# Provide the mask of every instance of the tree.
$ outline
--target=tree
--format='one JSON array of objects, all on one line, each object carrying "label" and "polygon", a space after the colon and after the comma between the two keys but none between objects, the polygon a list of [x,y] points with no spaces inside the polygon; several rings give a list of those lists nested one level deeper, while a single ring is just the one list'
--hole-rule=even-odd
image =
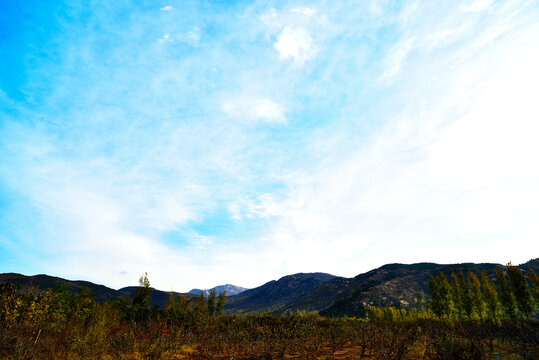
[{"label": "tree", "polygon": [[539,303],[539,277],[531,267],[528,267],[529,272],[529,276],[528,277],[533,287],[533,291],[535,296],[536,303]]},{"label": "tree", "polygon": [[450,303],[451,297],[450,290],[450,286],[447,279],[441,270],[436,278],[431,275],[428,283],[431,294],[431,308],[435,315],[440,317],[449,315],[450,309]]},{"label": "tree", "polygon": [[150,296],[151,294],[150,283],[148,279],[147,272],[139,277],[139,285],[134,292],[132,301],[135,321],[139,322],[143,322],[148,320],[150,312]]},{"label": "tree", "polygon": [[147,276],[147,271],[145,274],[140,276],[139,281],[139,285],[136,289],[133,296],[133,305],[145,307],[149,307],[151,291],[150,287],[150,283]]},{"label": "tree", "polygon": [[485,309],[484,308],[484,304],[482,299],[481,286],[479,281],[476,275],[470,270],[469,270],[467,275],[470,288],[470,292],[471,300],[474,312],[479,318],[483,318]]},{"label": "tree", "polygon": [[490,316],[495,320],[497,319],[498,306],[499,304],[498,300],[498,296],[494,282],[490,278],[487,274],[485,270],[482,270],[481,273],[482,289],[483,289],[482,293],[483,299],[485,303]]},{"label": "tree", "polygon": [[521,269],[516,266],[514,266],[510,263],[506,265],[506,269],[512,291],[515,297],[517,306],[520,311],[528,318],[536,310],[536,305],[531,293],[526,279]]},{"label": "tree", "polygon": [[464,309],[463,304],[463,293],[458,280],[457,276],[453,271],[451,274],[451,296],[454,308],[460,318],[464,317],[463,316]]},{"label": "tree", "polygon": [[194,309],[198,314],[202,314],[203,313],[205,309],[204,292],[201,290],[196,302],[195,301]]},{"label": "tree", "polygon": [[466,314],[469,318],[472,316],[473,312],[473,298],[471,293],[469,284],[464,275],[461,269],[459,272],[459,283],[461,288],[462,294],[462,303],[463,309]]},{"label": "tree", "polygon": [[216,309],[216,314],[218,315],[222,315],[223,312],[226,299],[226,290],[223,290],[219,295],[217,300]]},{"label": "tree", "polygon": [[207,310],[209,315],[212,316],[213,316],[215,312],[216,296],[216,292],[215,288],[214,288],[210,290],[207,300]]},{"label": "tree", "polygon": [[497,280],[500,292],[500,302],[505,314],[512,319],[516,319],[516,302],[515,297],[511,289],[511,287],[504,273],[501,269],[495,269],[496,278]]}]

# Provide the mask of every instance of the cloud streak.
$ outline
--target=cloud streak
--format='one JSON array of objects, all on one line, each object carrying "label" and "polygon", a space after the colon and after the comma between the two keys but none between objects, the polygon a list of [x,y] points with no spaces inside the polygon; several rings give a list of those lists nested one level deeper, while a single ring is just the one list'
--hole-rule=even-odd
[{"label": "cloud streak", "polygon": [[537,249],[539,205],[539,175],[535,165],[538,108],[534,97],[538,83],[537,6],[524,2],[482,2],[438,5],[410,2],[395,4],[377,1],[371,3],[313,4],[303,8],[294,3],[269,6],[258,3],[208,8],[196,3],[176,3],[149,10],[135,3],[107,8],[90,7],[60,11],[54,24],[40,18],[34,22],[39,29],[56,29],[42,39],[33,37],[27,49],[8,44],[9,56],[27,65],[22,80],[1,87],[0,231],[1,271],[44,272],[71,278],[83,278],[118,287],[135,283],[141,273],[147,270],[155,287],[183,291],[229,283],[253,287],[273,278],[297,271],[325,271],[348,277],[388,262],[526,261]]}]

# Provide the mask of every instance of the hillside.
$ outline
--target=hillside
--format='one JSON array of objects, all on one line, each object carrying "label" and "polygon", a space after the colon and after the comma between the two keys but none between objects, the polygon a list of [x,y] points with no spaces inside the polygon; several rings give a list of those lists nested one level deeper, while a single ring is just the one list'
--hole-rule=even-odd
[{"label": "hillside", "polygon": [[130,297],[130,294],[122,290],[115,290],[106,286],[93,283],[88,281],[76,280],[69,280],[42,274],[30,276],[14,273],[2,273],[0,276],[0,283],[8,282],[14,284],[19,284],[20,290],[24,292],[37,290],[40,291],[45,291],[49,289],[54,289],[58,283],[62,284],[65,289],[75,292],[78,292],[80,287],[86,288],[94,294],[95,294],[95,300],[99,302],[125,297]]},{"label": "hillside", "polygon": [[[499,264],[488,263],[478,264],[471,263],[453,264],[418,263],[416,264],[388,264],[352,278],[345,278],[323,273],[302,273],[285,276],[277,280],[272,280],[258,287],[244,291],[236,295],[228,296],[225,305],[225,312],[230,314],[237,313],[247,313],[270,312],[285,314],[302,310],[317,311],[326,316],[363,316],[369,306],[394,306],[408,309],[426,306],[429,297],[428,280],[431,275],[435,275],[440,271],[444,272],[448,278],[452,272],[473,270],[479,277],[481,269],[485,269],[490,276],[494,278],[494,269],[504,267]],[[25,276],[20,274],[8,273],[0,275],[0,282],[19,283],[21,291],[42,291],[54,288],[59,281],[66,289],[77,292],[80,287],[85,287],[95,294],[97,302],[124,297],[131,299],[136,287],[132,286],[116,290],[86,281],[74,281],[46,275]],[[153,289],[150,300],[151,305],[163,306],[171,294],[169,292]],[[533,259],[519,266],[527,274],[529,266],[539,273],[539,259]],[[187,294],[188,300],[195,298],[200,292],[196,294]],[[173,295],[180,296],[179,292]]]},{"label": "hillside", "polygon": [[[432,263],[419,263],[410,265],[402,264],[389,264],[357,276],[351,279],[343,278],[337,278],[323,284],[304,294],[288,305],[283,312],[291,312],[299,310],[316,310],[326,316],[365,316],[366,309],[371,306],[392,306],[409,309],[425,306],[429,297],[428,282],[430,275],[435,275],[442,270],[449,280],[451,272],[472,270],[479,278],[481,269],[486,270],[490,277],[494,277],[494,269],[504,267],[500,264],[484,263],[479,264],[469,263],[443,265]],[[529,266],[539,272],[539,260],[535,259],[519,266],[526,274]]]},{"label": "hillside", "polygon": [[278,280],[274,280],[254,289],[247,290],[239,295],[228,297],[225,306],[225,311],[229,313],[240,312],[262,312],[266,311],[273,312],[280,312],[285,309],[287,305],[294,301],[302,295],[307,293],[322,284],[337,277],[333,275],[322,273],[301,273],[282,277]]}]

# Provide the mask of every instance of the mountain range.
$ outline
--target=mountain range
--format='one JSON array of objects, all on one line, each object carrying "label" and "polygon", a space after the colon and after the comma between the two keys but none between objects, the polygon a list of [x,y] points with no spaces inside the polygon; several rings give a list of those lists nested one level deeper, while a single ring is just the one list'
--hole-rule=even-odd
[{"label": "mountain range", "polygon": [[[235,288],[244,289],[230,285],[215,288],[217,292],[227,289],[227,299],[225,305],[225,312],[230,314],[237,313],[248,313],[269,312],[285,314],[302,310],[317,311],[326,316],[364,316],[369,306],[393,306],[407,309],[425,306],[429,297],[428,282],[429,277],[441,271],[449,278],[451,272],[466,271],[471,270],[479,276],[482,268],[493,278],[495,268],[503,268],[503,265],[491,263],[476,264],[472,263],[452,264],[444,265],[432,263],[417,263],[415,264],[388,264],[352,278],[340,277],[324,273],[302,273],[285,276],[277,280],[270,281],[256,288],[245,290],[237,294],[229,296]],[[94,293],[97,302],[118,298],[131,298],[137,287],[126,287],[116,290],[89,282],[68,280],[46,275],[27,276],[13,273],[0,274],[0,282],[20,283],[20,291],[41,291],[55,287],[58,282],[62,283],[65,289],[76,291],[82,286]],[[170,296],[170,292],[153,289],[150,300],[151,305],[163,306]],[[527,274],[530,267],[539,274],[539,259],[536,258],[518,266]],[[186,295],[189,301],[200,294],[200,290],[193,289]]]},{"label": "mountain range", "polygon": [[225,284],[227,285],[220,285],[215,287],[211,289],[194,289],[190,290],[187,294],[199,295],[202,292],[206,298],[209,295],[211,290],[215,290],[217,295],[218,294],[219,294],[226,290],[226,295],[229,296],[237,295],[249,289],[229,284]]}]

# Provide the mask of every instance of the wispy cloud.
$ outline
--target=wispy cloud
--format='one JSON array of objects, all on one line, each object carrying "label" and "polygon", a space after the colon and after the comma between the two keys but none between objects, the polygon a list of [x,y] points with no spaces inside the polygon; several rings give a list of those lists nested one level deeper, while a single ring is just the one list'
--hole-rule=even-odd
[{"label": "wispy cloud", "polygon": [[459,7],[463,12],[478,12],[483,11],[489,8],[495,1],[496,0],[475,0],[471,1],[466,1],[462,3]]},{"label": "wispy cloud", "polygon": [[268,98],[261,98],[246,96],[239,96],[232,99],[225,101],[222,106],[223,111],[229,116],[235,119],[246,121],[254,122],[258,121],[274,123],[285,123],[286,119],[284,115],[284,111],[283,107],[274,101]]},{"label": "wispy cloud", "polygon": [[[29,33],[27,49],[8,42],[6,55],[24,66],[20,79],[0,82],[0,151],[0,272],[18,269],[93,280],[117,287],[136,282],[141,272],[148,271],[155,286],[165,289],[187,290],[232,282],[249,287],[294,271],[324,271],[351,276],[387,262],[436,261],[524,261],[537,250],[539,178],[535,163],[538,110],[535,99],[539,63],[537,5],[522,1],[500,4],[492,2],[441,3],[376,1],[269,6],[256,3],[210,8],[194,3],[164,5],[161,13],[133,4],[82,9],[79,22],[76,8],[45,18],[63,21],[36,20],[36,27],[55,30]],[[1,69],[0,78],[7,79],[9,69]]]}]

